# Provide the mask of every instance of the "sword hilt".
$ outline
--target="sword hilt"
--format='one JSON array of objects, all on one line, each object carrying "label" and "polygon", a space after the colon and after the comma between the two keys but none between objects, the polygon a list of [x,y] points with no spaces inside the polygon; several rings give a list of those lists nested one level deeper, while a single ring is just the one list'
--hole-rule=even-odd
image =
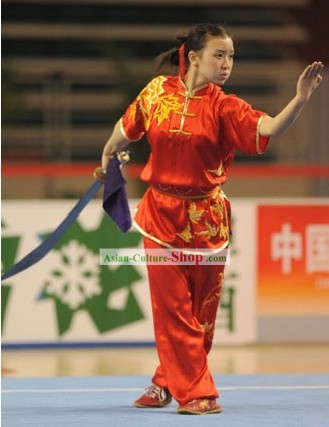
[{"label": "sword hilt", "polygon": [[117,152],[118,159],[120,164],[123,165],[130,161],[130,153],[127,149],[127,151],[122,151],[118,153]]},{"label": "sword hilt", "polygon": [[93,173],[93,177],[97,180],[104,184],[105,180],[106,171],[100,166],[96,168]]}]

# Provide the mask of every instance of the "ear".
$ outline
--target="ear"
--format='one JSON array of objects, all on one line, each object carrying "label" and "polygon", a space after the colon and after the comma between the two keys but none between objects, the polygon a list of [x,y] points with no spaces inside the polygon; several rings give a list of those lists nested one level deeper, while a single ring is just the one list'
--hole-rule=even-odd
[{"label": "ear", "polygon": [[198,54],[194,51],[192,50],[188,52],[188,56],[189,62],[191,65],[197,65],[198,61]]}]

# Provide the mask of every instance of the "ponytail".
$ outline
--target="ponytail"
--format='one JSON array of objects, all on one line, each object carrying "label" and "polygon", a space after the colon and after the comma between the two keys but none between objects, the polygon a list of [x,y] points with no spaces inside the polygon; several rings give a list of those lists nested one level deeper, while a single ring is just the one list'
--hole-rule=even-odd
[{"label": "ponytail", "polygon": [[[177,42],[176,47],[162,53],[155,60],[155,69],[154,74],[158,75],[161,73],[165,74],[165,73],[173,75],[180,74],[182,78],[188,65],[188,52],[192,50],[199,51],[203,49],[209,37],[231,38],[232,36],[226,28],[209,23],[199,24],[192,28],[188,33],[184,33],[177,36]],[[163,71],[166,67],[166,72]],[[181,58],[179,57],[181,52]]]},{"label": "ponytail", "polygon": [[[156,57],[155,62],[156,64],[154,74],[157,75],[161,73],[166,66],[168,74],[177,74],[178,68],[180,64],[180,60],[179,53],[181,46],[186,42],[187,38],[187,34],[182,34],[177,36],[177,43],[175,47],[169,50],[162,53]],[[185,49],[185,63],[187,58],[186,51]]]}]

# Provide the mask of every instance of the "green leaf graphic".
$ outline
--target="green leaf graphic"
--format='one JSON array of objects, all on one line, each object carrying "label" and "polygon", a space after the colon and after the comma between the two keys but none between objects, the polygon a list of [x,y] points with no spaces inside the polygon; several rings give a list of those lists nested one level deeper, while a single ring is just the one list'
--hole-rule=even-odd
[{"label": "green leaf graphic", "polygon": [[[115,269],[99,265],[99,248],[108,248],[137,247],[141,240],[140,233],[133,231],[123,234],[108,217],[104,215],[97,229],[85,231],[77,220],[54,248],[57,259],[56,265],[51,269],[43,287],[40,299],[51,298],[55,301],[58,331],[60,336],[69,330],[75,313],[82,310],[87,311],[99,332],[104,333],[127,324],[143,319],[144,315],[141,309],[134,291],[134,284],[141,279],[141,276],[133,266],[119,266]],[[111,308],[111,298],[119,293],[122,303],[120,307],[116,305]]]},{"label": "green leaf graphic", "polygon": [[[8,237],[2,237],[1,242],[1,271],[2,273],[8,270],[15,262],[18,248],[20,240],[20,237],[16,236],[10,236]],[[4,332],[5,324],[6,314],[10,297],[11,289],[11,285],[7,283],[1,286],[1,331]],[[5,225],[2,221],[2,227],[5,227]]]}]

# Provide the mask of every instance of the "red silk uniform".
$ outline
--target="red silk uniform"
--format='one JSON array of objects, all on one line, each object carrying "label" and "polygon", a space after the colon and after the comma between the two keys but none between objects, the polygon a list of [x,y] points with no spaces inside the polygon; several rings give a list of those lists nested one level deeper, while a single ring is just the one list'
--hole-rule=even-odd
[{"label": "red silk uniform", "polygon": [[[138,140],[146,133],[152,151],[140,178],[150,185],[138,207],[134,220],[135,226],[143,233],[146,250],[161,246],[179,248],[209,249],[214,252],[228,246],[231,228],[230,215],[230,205],[221,188],[227,179],[228,168],[232,162],[236,149],[248,154],[259,154],[265,151],[269,139],[259,135],[259,128],[264,113],[253,109],[248,103],[233,95],[226,95],[221,88],[212,83],[190,94],[180,76],[158,76],[147,85],[127,109],[121,120],[121,131],[126,138],[132,141]],[[217,397],[218,393],[207,366],[207,354],[210,350],[223,276],[223,265],[203,266],[182,266],[176,265],[154,266],[148,265],[148,269],[156,339],[160,363],[153,380],[155,384],[168,389],[181,405],[197,398]]]}]

